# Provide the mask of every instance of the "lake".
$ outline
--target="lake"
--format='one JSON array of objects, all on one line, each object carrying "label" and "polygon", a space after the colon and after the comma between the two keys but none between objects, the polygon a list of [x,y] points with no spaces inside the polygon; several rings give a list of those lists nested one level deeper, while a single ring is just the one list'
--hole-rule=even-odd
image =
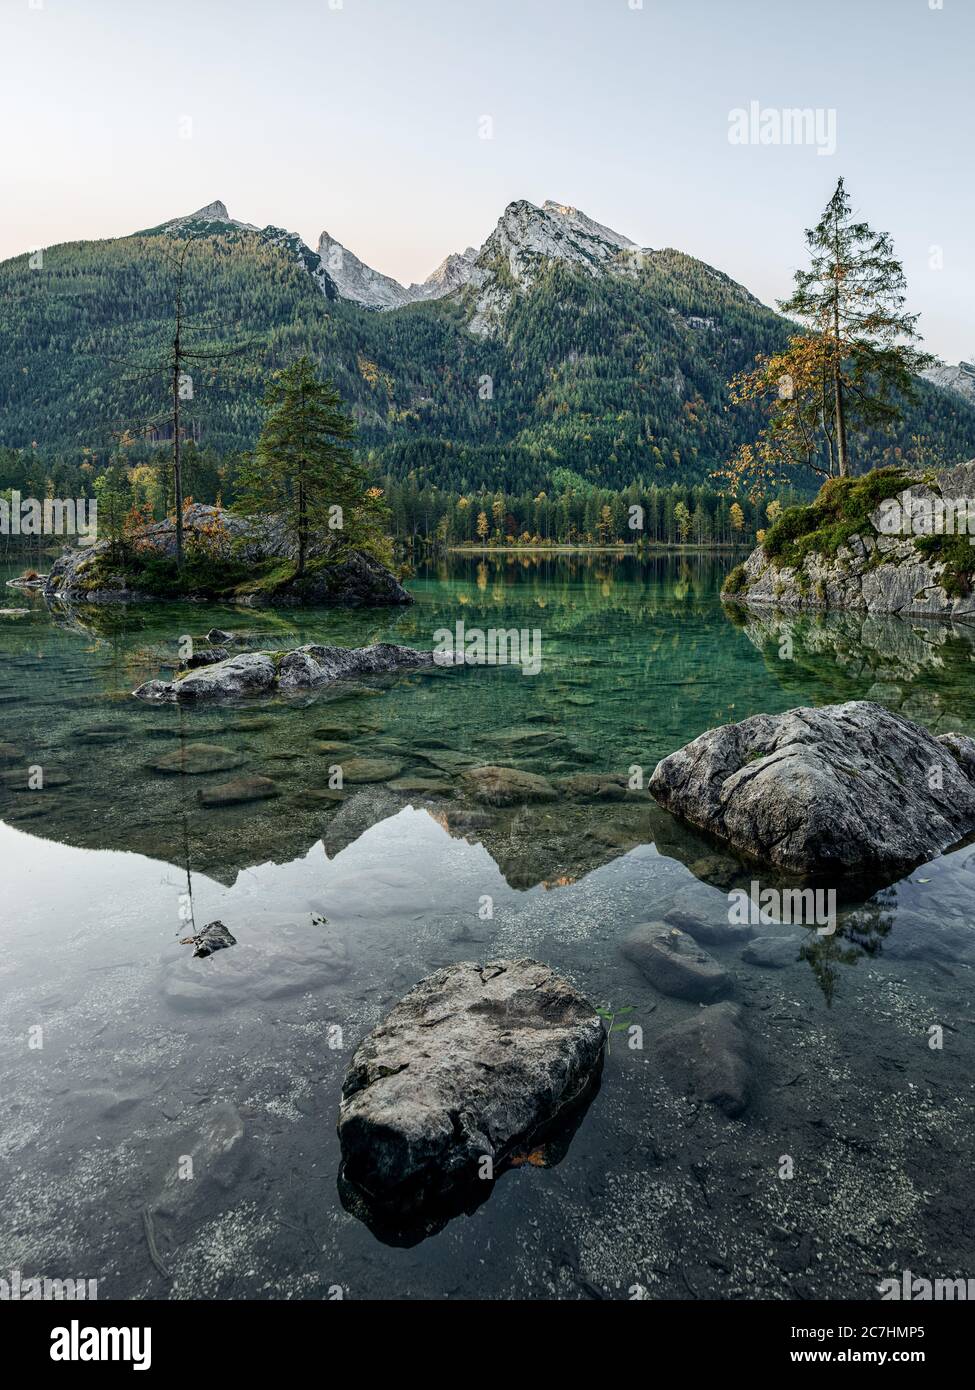
[{"label": "lake", "polygon": [[[749,1042],[753,1098],[738,1120],[674,1088],[655,1064],[654,1039],[699,1007],[656,993],[618,949],[633,927],[676,908],[721,917],[749,871],[638,793],[658,759],[715,724],[801,705],[869,697],[936,730],[975,733],[975,630],[852,615],[749,618],[723,610],[717,594],[730,557],[535,556],[450,556],[417,572],[408,610],[268,612],[186,604],[50,613],[39,598],[4,592],[29,615],[0,619],[0,876],[0,1272],[97,1279],[100,1298],[875,1298],[877,1282],[902,1272],[962,1277],[972,1270],[973,1009],[975,846],[957,849],[863,902],[843,904],[836,936],[776,923],[760,930],[790,942],[774,967],[747,963],[738,944],[709,947],[732,975]],[[359,1041],[417,980],[446,963],[532,956],[562,971],[617,1024],[597,1093],[572,1134],[501,1176],[476,1207],[407,1237],[373,1229],[340,1190],[336,1118],[342,1078]],[[143,680],[179,668],[179,641],[219,625],[273,651],[313,640],[351,645],[386,639],[426,648],[461,617],[469,628],[539,629],[539,673],[501,666],[426,671],[220,708],[152,707],[129,694]],[[637,786],[618,801],[571,795],[528,807],[475,809],[460,790],[465,767],[500,762],[557,780],[579,773],[625,773]],[[270,778],[275,796],[253,803],[206,806],[199,793],[243,774]],[[219,918],[239,944],[202,960],[181,940]],[[164,768],[189,743],[210,745],[214,771],[189,776]],[[335,764],[357,769],[340,791],[328,786]]]}]

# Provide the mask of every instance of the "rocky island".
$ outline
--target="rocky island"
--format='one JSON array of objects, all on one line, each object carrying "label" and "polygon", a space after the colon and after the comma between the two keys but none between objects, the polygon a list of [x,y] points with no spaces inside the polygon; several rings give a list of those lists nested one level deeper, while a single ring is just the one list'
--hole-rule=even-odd
[{"label": "rocky island", "polygon": [[850,610],[975,622],[975,545],[975,460],[934,473],[909,473],[897,468],[879,469],[857,478],[830,479],[811,505],[786,509],[744,563],[732,570],[724,584],[722,598],[737,603],[793,609]]},{"label": "rocky island", "polygon": [[364,551],[341,549],[333,534],[317,532],[312,542],[304,575],[296,577],[297,540],[291,529],[275,516],[259,523],[216,506],[192,503],[183,515],[188,559],[182,576],[177,570],[175,525],[171,518],[142,527],[124,557],[108,540],[63,553],[52,566],[42,589],[47,600],[71,605],[145,602],[178,598],[211,599],[251,606],[294,606],[305,605],[365,607],[412,604],[413,598],[385,565]]}]

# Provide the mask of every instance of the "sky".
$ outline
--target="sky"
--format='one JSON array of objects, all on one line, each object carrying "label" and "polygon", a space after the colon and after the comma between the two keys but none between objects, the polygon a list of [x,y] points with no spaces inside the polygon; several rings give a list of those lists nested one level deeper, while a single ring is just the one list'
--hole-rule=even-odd
[{"label": "sky", "polygon": [[[447,254],[484,241],[507,203],[518,198],[567,202],[645,246],[678,248],[726,271],[769,304],[786,295],[804,255],[803,229],[813,224],[842,174],[860,215],[894,238],[927,347],[950,362],[975,359],[975,115],[970,74],[975,45],[975,0],[554,0],[0,0],[0,259],[63,241],[125,235],[222,199],[236,219],[297,230],[314,247],[323,228],[370,265],[405,282],[424,279]],[[820,136],[799,142],[733,142],[735,111],[750,111],[754,102],[767,134],[784,108],[817,111]]]}]

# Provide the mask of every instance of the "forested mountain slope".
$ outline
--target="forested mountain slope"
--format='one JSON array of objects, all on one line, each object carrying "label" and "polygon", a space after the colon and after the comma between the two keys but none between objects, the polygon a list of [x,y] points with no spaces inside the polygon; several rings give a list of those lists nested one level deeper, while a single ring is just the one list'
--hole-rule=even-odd
[{"label": "forested mountain slope", "polygon": [[[726,383],[733,374],[785,341],[789,325],[727,276],[676,250],[643,250],[562,205],[512,204],[478,255],[466,252],[458,274],[443,281],[444,294],[380,312],[350,299],[342,277],[293,233],[235,222],[218,202],[185,219],[117,240],[63,244],[46,250],[36,269],[27,255],[0,263],[0,449],[32,450],[35,473],[53,475],[93,456],[97,468],[123,428],[141,441],[149,430],[166,431],[167,380],[161,369],[172,334],[175,241],[192,239],[186,263],[187,341],[196,348],[241,347],[240,354],[197,365],[184,414],[204,450],[222,458],[253,445],[261,418],[260,400],[269,372],[306,350],[319,358],[358,417],[359,447],[374,458],[380,472],[456,490],[545,488],[555,468],[568,468],[604,488],[623,488],[631,482],[698,484],[755,432],[758,423],[741,409],[729,410]],[[864,440],[860,459],[880,462],[921,435],[927,449],[949,461],[975,454],[975,406],[924,381],[896,436]]]}]

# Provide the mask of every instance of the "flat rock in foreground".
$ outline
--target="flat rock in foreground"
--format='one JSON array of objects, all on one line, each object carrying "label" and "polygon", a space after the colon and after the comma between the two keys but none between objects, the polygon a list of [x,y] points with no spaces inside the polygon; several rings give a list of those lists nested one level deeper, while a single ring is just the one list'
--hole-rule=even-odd
[{"label": "flat rock in foreground", "polygon": [[188,702],[268,694],[278,691],[312,689],[355,676],[376,675],[433,666],[433,654],[396,644],[380,643],[356,649],[310,644],[285,652],[245,652],[189,672],[171,681],[150,680],[133,691],[137,697],[156,702]]},{"label": "flat rock in foreground", "polygon": [[601,1064],[605,1032],[596,1010],[565,980],[536,960],[522,959],[450,965],[421,981],[359,1046],[344,1081],[338,1128],[346,1177],[375,1201],[411,1203],[442,1195],[478,1177],[483,1159],[490,1158],[494,1177],[514,1151],[538,1134],[583,1096]]},{"label": "flat rock in foreground", "polygon": [[852,702],[818,708],[798,708],[779,715],[759,715],[709,731],[657,764],[649,788],[660,804],[688,822],[724,840],[748,856],[788,872],[826,881],[850,878],[893,879],[975,833],[975,741],[959,733],[936,736],[914,722],[871,702]]}]

